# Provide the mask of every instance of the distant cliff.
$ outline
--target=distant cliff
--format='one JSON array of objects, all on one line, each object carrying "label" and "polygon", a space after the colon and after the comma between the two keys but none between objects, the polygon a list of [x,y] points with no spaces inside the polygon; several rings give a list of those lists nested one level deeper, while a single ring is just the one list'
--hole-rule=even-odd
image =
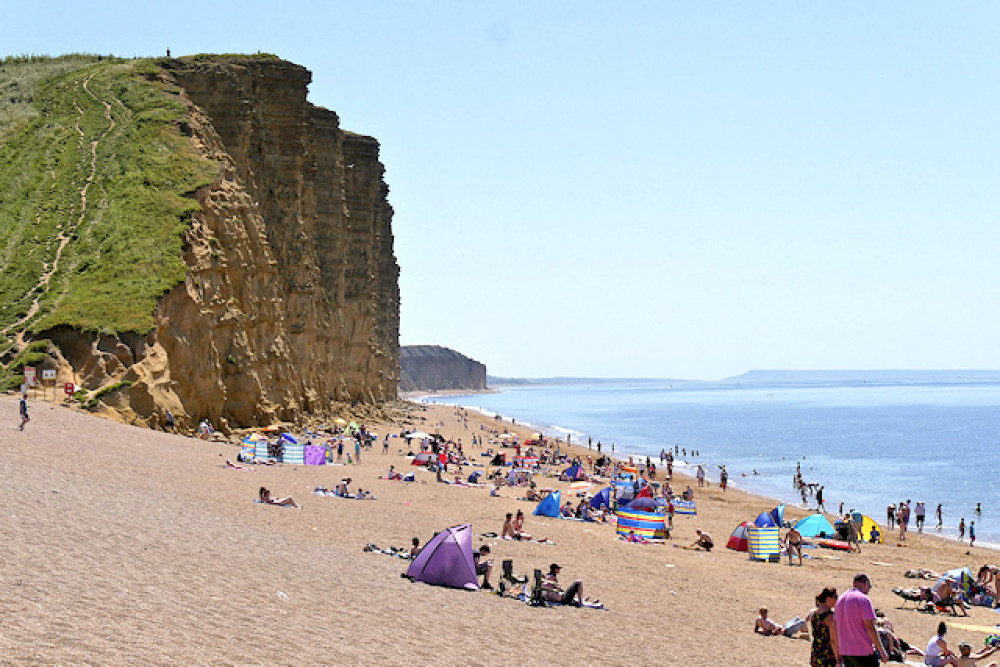
[{"label": "distant cliff", "polygon": [[485,365],[448,348],[430,345],[420,346],[401,346],[399,354],[401,373],[399,391],[483,390],[487,388]]},{"label": "distant cliff", "polygon": [[[92,407],[135,423],[157,424],[169,409],[182,427],[208,417],[218,428],[245,427],[329,412],[333,401],[379,402],[396,398],[398,376],[398,267],[393,252],[392,213],[377,140],[342,130],[336,113],[307,102],[308,69],[271,56],[261,55],[69,63],[53,78],[34,85],[35,109],[16,133],[0,134],[13,158],[25,154],[23,147],[51,141],[36,162],[8,163],[10,173],[38,171],[36,189],[0,201],[4,207],[39,201],[3,215],[10,262],[37,253],[33,265],[3,266],[10,288],[0,282],[0,325],[8,336],[3,359],[11,383],[25,352],[50,356],[35,365],[57,368],[59,383],[75,381]],[[68,155],[66,173],[49,185],[45,154]],[[160,205],[168,190],[179,203],[169,210]],[[175,174],[188,164],[193,175],[182,182]],[[149,163],[158,158],[165,162],[158,172]],[[131,304],[127,319],[118,313]]]}]

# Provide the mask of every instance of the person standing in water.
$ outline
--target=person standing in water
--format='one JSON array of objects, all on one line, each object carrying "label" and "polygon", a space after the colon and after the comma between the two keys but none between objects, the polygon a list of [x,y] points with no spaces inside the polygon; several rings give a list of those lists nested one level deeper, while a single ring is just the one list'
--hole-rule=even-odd
[{"label": "person standing in water", "polygon": [[936,508],[937,522],[937,529],[940,531],[943,525],[943,520],[942,505],[943,504],[939,503]]}]

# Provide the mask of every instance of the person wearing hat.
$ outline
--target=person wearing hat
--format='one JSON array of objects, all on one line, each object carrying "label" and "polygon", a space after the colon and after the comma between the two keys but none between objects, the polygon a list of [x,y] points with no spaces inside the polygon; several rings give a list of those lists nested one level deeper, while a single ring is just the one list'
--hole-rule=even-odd
[{"label": "person wearing hat", "polygon": [[[1000,646],[992,646],[981,650],[975,654],[971,654],[972,648],[972,644],[966,641],[962,641],[958,645],[960,655],[955,664],[959,667],[975,667],[978,661],[991,655],[1000,649]],[[998,667],[997,662],[991,662],[987,667]]]},{"label": "person wearing hat", "polygon": [[862,572],[855,575],[852,586],[837,599],[834,610],[838,637],[838,648],[845,667],[874,667],[888,660],[888,656],[878,636],[875,625],[876,617],[872,603],[868,596],[872,584],[867,574]]},{"label": "person wearing hat", "polygon": [[582,590],[582,582],[579,580],[575,581],[565,592],[558,581],[558,574],[562,569],[560,565],[552,563],[548,574],[542,582],[543,596],[545,601],[577,606],[582,606],[584,600]]}]

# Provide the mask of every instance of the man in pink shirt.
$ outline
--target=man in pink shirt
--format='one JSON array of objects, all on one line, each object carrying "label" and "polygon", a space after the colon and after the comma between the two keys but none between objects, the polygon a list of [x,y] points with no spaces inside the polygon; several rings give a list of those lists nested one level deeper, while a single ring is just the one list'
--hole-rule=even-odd
[{"label": "man in pink shirt", "polygon": [[871,589],[871,583],[867,574],[859,573],[854,577],[853,586],[838,598],[835,607],[835,617],[838,635],[838,648],[845,667],[877,667],[880,662],[888,662],[888,657],[879,639],[874,625],[875,617],[873,605],[867,595]]}]

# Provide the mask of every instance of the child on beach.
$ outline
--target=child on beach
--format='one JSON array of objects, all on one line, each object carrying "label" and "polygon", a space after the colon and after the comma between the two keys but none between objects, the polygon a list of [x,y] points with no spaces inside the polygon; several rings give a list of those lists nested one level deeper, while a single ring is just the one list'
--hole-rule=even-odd
[{"label": "child on beach", "polygon": [[975,532],[975,521],[971,521],[969,526],[970,546],[974,546],[974,543],[976,539]]},{"label": "child on beach", "polygon": [[759,616],[756,620],[754,630],[755,633],[767,635],[779,635],[783,634],[785,630],[783,626],[775,623],[767,617],[769,610],[765,607],[759,608]]},{"label": "child on beach", "polygon": [[27,402],[27,394],[23,394],[19,402],[19,411],[21,419],[19,430],[23,432],[25,424],[29,422],[30,420],[28,413]]},{"label": "child on beach", "polygon": [[[956,667],[975,667],[978,661],[991,655],[1000,649],[1000,645],[982,649],[974,655],[971,652],[973,645],[966,641],[958,643],[958,647],[960,655],[955,663]],[[985,667],[998,667],[997,662],[991,662]]]}]

